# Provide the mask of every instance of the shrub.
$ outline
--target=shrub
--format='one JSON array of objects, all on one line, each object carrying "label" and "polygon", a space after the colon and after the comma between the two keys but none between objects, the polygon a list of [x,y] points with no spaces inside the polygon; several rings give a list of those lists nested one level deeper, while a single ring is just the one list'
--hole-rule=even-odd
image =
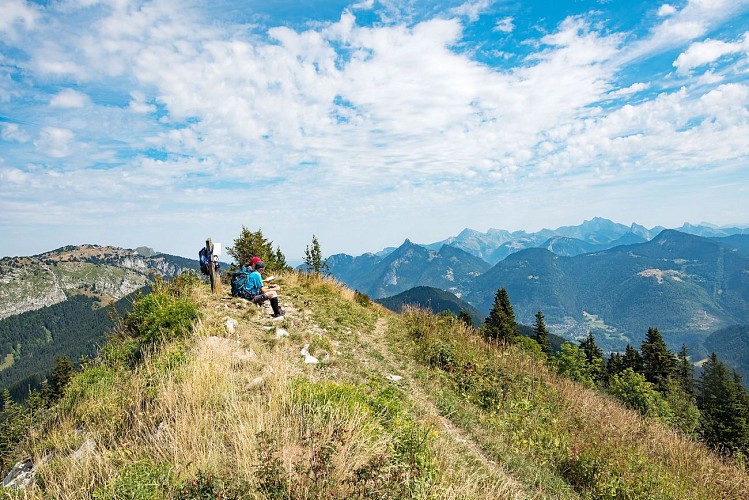
[{"label": "shrub", "polygon": [[184,338],[192,331],[193,325],[199,318],[199,313],[194,303],[185,297],[178,297],[171,293],[167,287],[158,282],[150,294],[140,297],[134,301],[132,311],[124,317],[124,326],[131,335],[145,343],[152,343],[165,340]]},{"label": "shrub", "polygon": [[165,498],[173,479],[170,468],[162,464],[154,464],[149,461],[142,461],[125,467],[111,480],[105,485],[96,490],[93,494],[93,499],[142,499]]}]

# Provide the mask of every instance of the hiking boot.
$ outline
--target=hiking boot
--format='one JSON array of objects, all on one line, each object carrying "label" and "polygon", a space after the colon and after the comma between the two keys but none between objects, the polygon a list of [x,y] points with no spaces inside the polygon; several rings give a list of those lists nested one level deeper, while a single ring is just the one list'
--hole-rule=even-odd
[{"label": "hiking boot", "polygon": [[280,317],[285,316],[285,311],[283,309],[279,309],[278,313],[274,314],[273,317]]}]

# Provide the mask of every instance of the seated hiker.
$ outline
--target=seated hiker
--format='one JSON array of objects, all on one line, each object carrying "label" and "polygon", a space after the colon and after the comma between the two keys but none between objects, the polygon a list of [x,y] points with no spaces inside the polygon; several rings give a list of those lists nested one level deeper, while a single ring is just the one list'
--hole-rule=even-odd
[{"label": "seated hiker", "polygon": [[255,270],[249,276],[246,287],[249,296],[248,299],[257,304],[262,304],[265,300],[269,300],[275,317],[279,317],[285,314],[279,305],[277,292],[281,288],[277,285],[264,285],[262,278],[262,274],[265,270],[265,263],[258,261],[255,265]]}]

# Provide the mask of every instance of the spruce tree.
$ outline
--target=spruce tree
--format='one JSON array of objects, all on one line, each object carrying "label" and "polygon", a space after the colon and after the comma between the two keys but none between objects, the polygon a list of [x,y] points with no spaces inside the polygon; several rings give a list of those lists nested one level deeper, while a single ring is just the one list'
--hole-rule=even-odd
[{"label": "spruce tree", "polygon": [[534,338],[540,346],[543,353],[547,354],[551,354],[551,347],[548,338],[548,331],[544,319],[544,315],[540,309],[535,316],[535,322],[533,330],[534,332]]},{"label": "spruce tree", "polygon": [[643,362],[642,357],[638,350],[628,344],[625,349],[625,353],[622,360],[624,369],[628,368],[632,368],[636,373],[643,373]]},{"label": "spruce tree", "polygon": [[515,320],[514,313],[506,289],[500,288],[495,295],[494,303],[489,315],[486,319],[483,328],[484,337],[494,340],[501,340],[507,342],[513,342],[520,336],[519,329]]},{"label": "spruce tree", "polygon": [[643,363],[643,370],[646,380],[656,385],[659,391],[665,392],[668,385],[668,378],[675,372],[676,364],[676,358],[668,349],[664,341],[657,328],[652,327],[648,329],[646,337],[641,346],[641,350]]},{"label": "spruce tree", "polygon": [[716,354],[712,353],[703,367],[701,376],[697,386],[697,403],[701,413],[699,432],[703,439],[714,448],[732,452],[739,452],[746,454],[749,450],[749,411],[746,392],[736,374],[730,374],[728,368],[718,359]]},{"label": "spruce tree", "polygon": [[250,261],[253,257],[257,256],[265,263],[268,270],[277,271],[287,269],[287,264],[285,258],[279,247],[274,250],[272,241],[266,239],[263,235],[261,228],[254,232],[243,226],[238,238],[234,240],[234,247],[227,247],[227,253],[234,258],[237,264],[241,266]]},{"label": "spruce tree", "polygon": [[590,367],[590,371],[593,378],[596,381],[600,380],[603,369],[603,354],[599,347],[596,344],[594,336],[592,332],[589,332],[588,337],[579,344],[580,348],[585,354],[587,362]]},{"label": "spruce tree", "polygon": [[676,377],[680,385],[686,394],[693,395],[695,390],[694,369],[693,365],[689,359],[687,347],[683,344],[681,349],[677,356]]},{"label": "spruce tree", "polygon": [[307,246],[305,250],[305,259],[304,261],[306,266],[307,272],[313,272],[318,274],[329,275],[330,273],[329,267],[327,263],[327,259],[323,259],[319,243],[315,235],[313,233],[311,247]]},{"label": "spruce tree", "polygon": [[49,381],[46,387],[46,394],[42,394],[47,398],[49,402],[55,402],[63,396],[65,389],[75,373],[75,369],[67,356],[57,356],[54,367],[50,376]]},{"label": "spruce tree", "polygon": [[459,313],[458,318],[466,327],[470,328],[474,328],[474,324],[473,319],[468,312],[463,309],[461,309]]}]

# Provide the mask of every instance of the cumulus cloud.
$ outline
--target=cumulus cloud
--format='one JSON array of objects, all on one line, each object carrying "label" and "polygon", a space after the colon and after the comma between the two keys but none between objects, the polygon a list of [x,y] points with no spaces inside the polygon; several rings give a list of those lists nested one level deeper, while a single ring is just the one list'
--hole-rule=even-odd
[{"label": "cumulus cloud", "polygon": [[657,12],[657,15],[661,17],[665,17],[670,16],[676,13],[677,9],[673,6],[670,4],[664,4],[659,7],[659,8]]},{"label": "cumulus cloud", "polygon": [[156,111],[156,106],[149,104],[146,100],[146,96],[142,92],[136,91],[130,92],[131,100],[128,106],[129,109],[134,112],[140,114],[152,113]]},{"label": "cumulus cloud", "polygon": [[4,123],[0,125],[1,130],[0,136],[3,140],[11,142],[15,142],[24,143],[29,141],[30,139],[29,135],[23,130],[22,130],[18,124],[12,123]]},{"label": "cumulus cloud", "polygon": [[50,106],[54,108],[81,108],[91,104],[89,96],[84,93],[79,92],[73,89],[64,89],[52,97],[50,101]]},{"label": "cumulus cloud", "polygon": [[[651,29],[649,36],[635,43],[627,50],[623,52],[620,63],[624,63],[668,49],[699,38],[708,33],[710,29],[749,6],[749,0],[688,0],[683,8],[667,15],[662,22]],[[664,11],[662,5],[658,12]],[[671,8],[665,11],[670,12]]]},{"label": "cumulus cloud", "polygon": [[[349,229],[377,214],[377,224],[404,225],[403,212],[456,218],[455,213],[498,213],[498,204],[533,198],[529,192],[545,189],[581,190],[648,173],[677,173],[721,166],[728,171],[747,157],[747,86],[692,80],[679,91],[658,91],[668,85],[636,75],[642,81],[622,83],[619,75],[632,72],[633,54],[655,54],[677,38],[683,42],[676,71],[686,72],[729,55],[726,41],[717,50],[698,38],[732,9],[726,2],[693,0],[668,15],[661,5],[659,23],[642,41],[631,43],[633,34],[604,31],[591,15],[572,16],[524,44],[528,54],[508,68],[484,65],[466,45],[467,24],[489,10],[491,1],[466,2],[456,10],[422,19],[365,24],[354,15],[357,8],[378,9],[366,1],[332,21],[293,26],[277,23],[265,28],[204,22],[201,9],[187,9],[174,0],[156,1],[134,7],[125,1],[113,6],[80,0],[81,12],[68,2],[69,20],[88,27],[31,37],[26,49],[30,59],[16,62],[35,82],[54,82],[49,109],[36,108],[34,148],[14,161],[15,165],[40,164],[46,168],[6,174],[21,186],[12,193],[0,187],[4,205],[40,195],[64,206],[74,194],[87,193],[82,210],[104,199],[114,215],[141,210],[145,221],[159,206],[159,218],[181,228],[190,217],[183,200],[210,208],[228,227],[262,219],[264,229],[301,234],[320,220],[336,220]],[[4,123],[1,136],[14,148],[29,137],[24,127]],[[260,209],[248,201],[257,196],[284,202]],[[511,33],[516,18],[504,17],[494,29]],[[100,105],[102,97],[93,90],[106,87],[112,103]],[[98,13],[86,22],[77,19],[85,11]],[[60,125],[61,108],[73,121]],[[51,220],[59,213],[51,206],[44,217]],[[414,217],[414,232],[426,224]],[[467,194],[456,201],[454,192]]]},{"label": "cumulus cloud", "polygon": [[648,89],[653,85],[650,83],[637,82],[625,88],[619,89],[608,93],[608,97],[613,98],[617,98],[629,96]]},{"label": "cumulus cloud", "polygon": [[678,73],[688,73],[693,69],[714,62],[724,56],[740,53],[749,54],[749,32],[744,34],[743,40],[734,43],[708,39],[704,41],[691,44],[686,51],[681,53],[674,62],[673,66],[677,68]]},{"label": "cumulus cloud", "polygon": [[0,38],[4,35],[11,39],[15,39],[17,35],[16,28],[20,27],[26,30],[33,29],[39,17],[38,11],[23,0],[4,0],[0,6]]},{"label": "cumulus cloud", "polygon": [[504,33],[510,33],[515,29],[514,22],[514,17],[505,17],[497,22],[493,30]]},{"label": "cumulus cloud", "polygon": [[54,158],[61,158],[69,156],[72,152],[72,148],[75,135],[71,130],[57,127],[44,127],[40,132],[39,138],[33,142],[38,151],[47,156]]}]

